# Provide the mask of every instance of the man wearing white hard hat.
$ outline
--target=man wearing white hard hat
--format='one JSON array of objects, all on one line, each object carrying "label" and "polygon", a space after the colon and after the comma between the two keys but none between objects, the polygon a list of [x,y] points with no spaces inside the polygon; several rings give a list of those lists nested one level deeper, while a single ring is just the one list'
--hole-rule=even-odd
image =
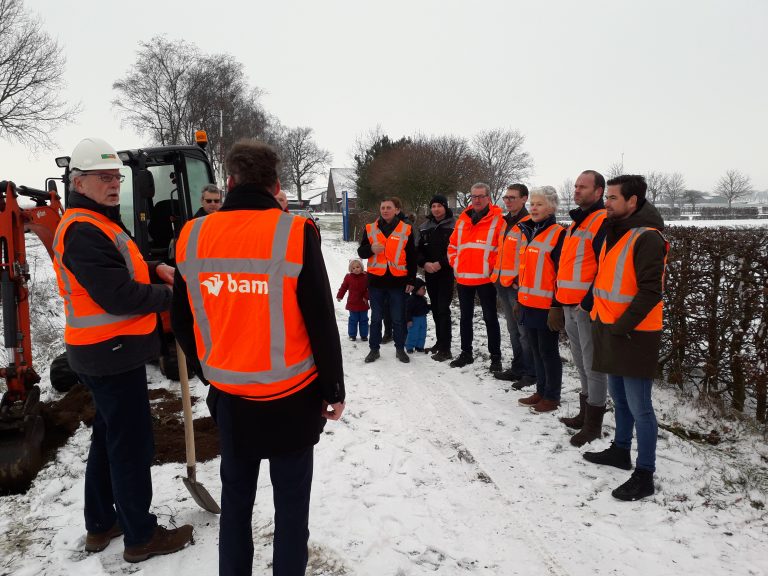
[{"label": "man wearing white hard hat", "polygon": [[159,339],[156,333],[157,313],[170,309],[174,269],[166,264],[145,263],[138,248],[120,219],[119,205],[122,162],[109,144],[99,138],[87,138],[76,146],[69,163],[70,191],[65,212],[54,238],[54,263],[59,289],[64,301],[66,321],[64,338],[70,366],[91,392],[96,408],[91,444],[85,474],[85,549],[92,553],[105,549],[113,538],[124,534],[124,560],[137,563],[152,556],[176,552],[192,541],[192,525],[169,530],[158,525],[156,517],[149,511],[152,498],[151,464],[154,454],[154,442],[146,379],[146,362],[159,354]]}]

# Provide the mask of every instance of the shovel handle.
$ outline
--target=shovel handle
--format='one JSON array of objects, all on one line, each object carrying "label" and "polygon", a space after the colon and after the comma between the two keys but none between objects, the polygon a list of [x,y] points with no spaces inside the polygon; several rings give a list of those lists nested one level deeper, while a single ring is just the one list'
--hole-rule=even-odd
[{"label": "shovel handle", "polygon": [[186,461],[188,473],[192,479],[195,477],[195,468],[196,460],[192,410],[187,367],[186,358],[183,351],[176,341],[176,347],[182,398],[184,426],[185,433]]}]

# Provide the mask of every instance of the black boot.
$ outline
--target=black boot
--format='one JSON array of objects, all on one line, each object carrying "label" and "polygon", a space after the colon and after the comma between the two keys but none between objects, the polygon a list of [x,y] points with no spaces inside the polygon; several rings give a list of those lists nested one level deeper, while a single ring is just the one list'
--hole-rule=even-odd
[{"label": "black boot", "polygon": [[489,371],[493,373],[502,371],[502,365],[500,356],[491,356],[491,363],[489,367]]},{"label": "black boot", "polygon": [[375,361],[380,358],[380,353],[378,349],[374,350],[372,349],[365,358],[364,360],[366,363],[370,363]]},{"label": "black boot", "polygon": [[588,395],[580,393],[579,396],[579,411],[577,415],[572,417],[562,417],[558,419],[567,426],[579,430],[583,427],[585,418],[585,407],[587,403]]},{"label": "black boot", "polygon": [[583,426],[580,431],[571,437],[570,442],[573,446],[579,447],[601,437],[602,433],[602,428],[603,418],[605,411],[605,406],[594,406],[586,404],[585,416]]},{"label": "black boot", "polygon": [[494,378],[505,381],[509,381],[513,382],[518,380],[523,376],[512,368],[497,372],[494,373]]},{"label": "black boot", "polygon": [[448,360],[452,358],[452,353],[448,350],[441,350],[432,355],[431,358],[436,361],[442,362]]},{"label": "black boot", "polygon": [[587,452],[582,455],[588,461],[597,464],[613,466],[621,469],[628,470],[632,469],[630,450],[621,448],[617,446],[612,442],[609,448],[600,452]]},{"label": "black boot", "polygon": [[612,495],[619,500],[628,501],[635,501],[654,494],[655,490],[653,480],[653,472],[641,469],[636,469],[633,473],[628,481],[612,491]]},{"label": "black boot", "polygon": [[474,362],[473,357],[471,353],[462,351],[458,357],[450,363],[450,367],[463,367]]},{"label": "black boot", "polygon": [[396,356],[398,360],[404,363],[409,363],[410,359],[408,355],[404,349],[402,348],[397,348],[396,351]]}]

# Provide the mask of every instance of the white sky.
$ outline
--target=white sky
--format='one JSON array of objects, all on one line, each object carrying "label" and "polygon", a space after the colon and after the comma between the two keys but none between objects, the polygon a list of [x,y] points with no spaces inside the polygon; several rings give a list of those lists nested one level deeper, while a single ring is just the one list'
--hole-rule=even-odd
[{"label": "white sky", "polygon": [[626,172],[680,171],[691,189],[711,190],[724,171],[733,167],[749,175],[756,190],[768,189],[768,80],[764,71],[768,70],[768,3],[764,0],[650,0],[526,1],[390,0],[386,2],[284,0],[266,3],[181,1],[117,3],[89,0],[26,0],[26,5],[44,18],[45,28],[61,41],[68,59],[69,98],[83,103],[78,123],[55,134],[58,148],[33,156],[21,146],[0,142],[0,178],[40,188],[46,176],[58,175],[52,157],[69,153],[83,136],[102,136],[119,149],[148,143],[121,124],[111,105],[113,82],[124,75],[134,61],[138,43],[160,33],[196,43],[204,52],[228,52],[244,63],[251,83],[265,90],[264,106],[288,126],[307,125],[315,129],[317,142],[334,154],[334,166],[352,166],[350,154],[356,137],[378,125],[393,138],[417,133],[471,136],[480,130],[498,127],[519,128],[526,137],[526,147],[536,163],[532,183],[558,185],[587,168],[605,170],[624,155]]}]

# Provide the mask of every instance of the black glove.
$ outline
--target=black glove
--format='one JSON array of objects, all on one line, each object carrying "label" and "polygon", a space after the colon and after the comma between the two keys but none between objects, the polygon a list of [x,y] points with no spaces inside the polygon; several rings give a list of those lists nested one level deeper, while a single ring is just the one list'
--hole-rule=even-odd
[{"label": "black glove", "polygon": [[554,332],[559,332],[564,329],[565,324],[564,315],[564,310],[560,307],[551,307],[548,312],[547,321],[547,325],[550,330]]}]

